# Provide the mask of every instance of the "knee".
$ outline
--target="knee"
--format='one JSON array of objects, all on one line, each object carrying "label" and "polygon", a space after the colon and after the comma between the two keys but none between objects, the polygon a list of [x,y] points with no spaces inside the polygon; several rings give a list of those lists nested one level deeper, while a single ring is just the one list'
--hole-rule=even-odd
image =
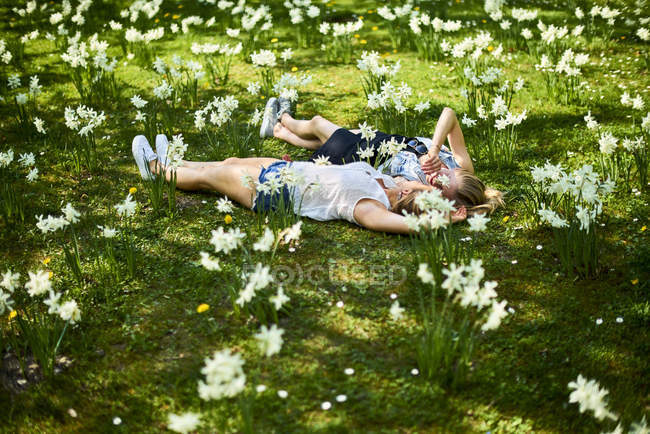
[{"label": "knee", "polygon": [[232,164],[237,163],[240,159],[237,157],[230,157],[224,160],[223,161],[224,164]]},{"label": "knee", "polygon": [[326,122],[326,119],[319,115],[315,115],[311,120],[311,124],[315,127],[317,127],[321,125]]}]

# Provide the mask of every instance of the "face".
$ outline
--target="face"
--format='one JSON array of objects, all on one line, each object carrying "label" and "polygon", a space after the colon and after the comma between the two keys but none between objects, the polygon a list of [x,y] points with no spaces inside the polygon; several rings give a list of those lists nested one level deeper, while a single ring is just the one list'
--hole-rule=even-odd
[{"label": "face", "polygon": [[[442,195],[448,199],[453,200],[456,196],[458,189],[458,181],[456,177],[456,171],[452,169],[445,168],[441,168],[436,174],[427,175],[427,181],[435,188],[442,190]],[[442,181],[446,176],[449,181],[447,186],[443,185]]]},{"label": "face", "polygon": [[386,190],[387,195],[392,206],[393,205],[402,198],[414,191],[424,191],[432,189],[431,185],[425,185],[418,181],[405,181],[398,187]]}]

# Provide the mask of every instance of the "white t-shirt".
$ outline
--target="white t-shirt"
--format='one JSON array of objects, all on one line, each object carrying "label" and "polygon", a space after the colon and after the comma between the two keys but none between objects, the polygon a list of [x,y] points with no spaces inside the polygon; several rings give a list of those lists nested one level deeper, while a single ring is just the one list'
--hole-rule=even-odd
[{"label": "white t-shirt", "polygon": [[392,178],[379,172],[365,162],[358,162],[342,165],[321,166],[310,162],[292,162],[291,166],[305,181],[293,189],[293,200],[294,212],[299,215],[322,221],[343,219],[353,223],[358,224],[354,218],[354,210],[359,200],[367,198],[377,200],[390,210],[390,203],[383,189],[375,179],[382,179],[386,188],[393,188],[397,186]]}]

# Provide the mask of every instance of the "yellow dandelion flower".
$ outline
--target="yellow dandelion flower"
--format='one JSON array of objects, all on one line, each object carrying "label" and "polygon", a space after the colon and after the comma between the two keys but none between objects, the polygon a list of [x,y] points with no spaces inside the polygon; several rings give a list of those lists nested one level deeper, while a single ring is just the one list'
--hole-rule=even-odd
[{"label": "yellow dandelion flower", "polygon": [[291,69],[292,72],[294,72],[298,71],[298,68],[295,66],[294,65]]},{"label": "yellow dandelion flower", "polygon": [[260,95],[260,99],[263,99],[261,100],[265,99],[265,96],[264,95]]},{"label": "yellow dandelion flower", "polygon": [[172,19],[176,20],[177,19],[181,16],[177,14],[173,14],[175,15],[172,15]]},{"label": "yellow dandelion flower", "polygon": [[510,217],[508,216],[504,216],[502,220],[504,222],[502,223],[506,223],[508,222]]},{"label": "yellow dandelion flower", "polygon": [[227,224],[228,224],[232,223],[233,219],[231,215],[230,214],[226,214],[224,218],[224,222]]},{"label": "yellow dandelion flower", "polygon": [[494,48],[492,45],[489,45],[487,48],[488,51],[491,52],[495,49]]},{"label": "yellow dandelion flower", "polygon": [[637,285],[639,281],[639,279],[637,278],[631,281],[632,286],[633,285]]},{"label": "yellow dandelion flower", "polygon": [[484,19],[481,20],[483,24],[484,23],[488,22]]},{"label": "yellow dandelion flower", "polygon": [[420,7],[418,6],[414,8],[414,10],[419,11],[420,9]]},{"label": "yellow dandelion flower", "polygon": [[378,26],[373,26],[372,29],[372,31],[377,31],[378,30]]},{"label": "yellow dandelion flower", "polygon": [[160,20],[157,18],[153,21],[155,21],[155,23],[159,23]]},{"label": "yellow dandelion flower", "polygon": [[168,12],[164,14],[164,16],[165,18],[169,16],[171,14]]},{"label": "yellow dandelion flower", "polygon": [[647,226],[644,225],[640,230],[642,232],[646,231],[647,227]]},{"label": "yellow dandelion flower", "polygon": [[272,38],[270,42],[273,43],[278,42],[278,38],[274,38],[276,37]]},{"label": "yellow dandelion flower", "polygon": [[183,7],[183,5],[178,5],[178,9],[182,9]]},{"label": "yellow dandelion flower", "polygon": [[397,53],[397,49],[393,49],[393,53]]},{"label": "yellow dandelion flower", "polygon": [[203,303],[199,305],[196,310],[197,310],[197,313],[203,313],[210,309],[208,308],[211,307],[207,304]]},{"label": "yellow dandelion flower", "polygon": [[368,42],[364,39],[362,39],[361,41],[360,39],[360,44],[365,44]]},{"label": "yellow dandelion flower", "polygon": [[42,263],[45,265],[46,265],[51,262],[51,257],[47,257],[43,259]]},{"label": "yellow dandelion flower", "polygon": [[370,14],[374,13],[374,11],[372,10],[368,10],[367,13]]},{"label": "yellow dandelion flower", "polygon": [[621,40],[627,39],[626,38],[626,36],[621,36]]},{"label": "yellow dandelion flower", "polygon": [[12,310],[9,314],[8,316],[9,320],[11,320],[17,316],[17,312],[16,310]]},{"label": "yellow dandelion flower", "polygon": [[362,20],[364,19],[364,16],[359,16],[359,19]]},{"label": "yellow dandelion flower", "polygon": [[48,271],[48,276],[50,280],[53,276],[53,272],[52,271]]},{"label": "yellow dandelion flower", "polygon": [[132,187],[129,189],[129,193],[131,194],[135,194],[137,192],[137,188],[136,187]]},{"label": "yellow dandelion flower", "polygon": [[361,36],[358,34],[354,34],[354,38],[358,38]]}]

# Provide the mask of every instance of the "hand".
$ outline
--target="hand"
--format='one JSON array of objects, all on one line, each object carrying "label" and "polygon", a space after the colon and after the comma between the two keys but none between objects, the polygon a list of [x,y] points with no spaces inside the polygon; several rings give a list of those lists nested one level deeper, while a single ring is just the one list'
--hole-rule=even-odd
[{"label": "hand", "polygon": [[429,174],[437,173],[441,168],[442,164],[438,156],[431,157],[427,154],[420,157],[419,162],[420,160],[421,167],[424,173],[428,175]]},{"label": "hand", "polygon": [[453,212],[451,217],[452,223],[456,223],[465,220],[467,217],[467,212],[466,207],[462,206],[459,208],[454,212]]}]

